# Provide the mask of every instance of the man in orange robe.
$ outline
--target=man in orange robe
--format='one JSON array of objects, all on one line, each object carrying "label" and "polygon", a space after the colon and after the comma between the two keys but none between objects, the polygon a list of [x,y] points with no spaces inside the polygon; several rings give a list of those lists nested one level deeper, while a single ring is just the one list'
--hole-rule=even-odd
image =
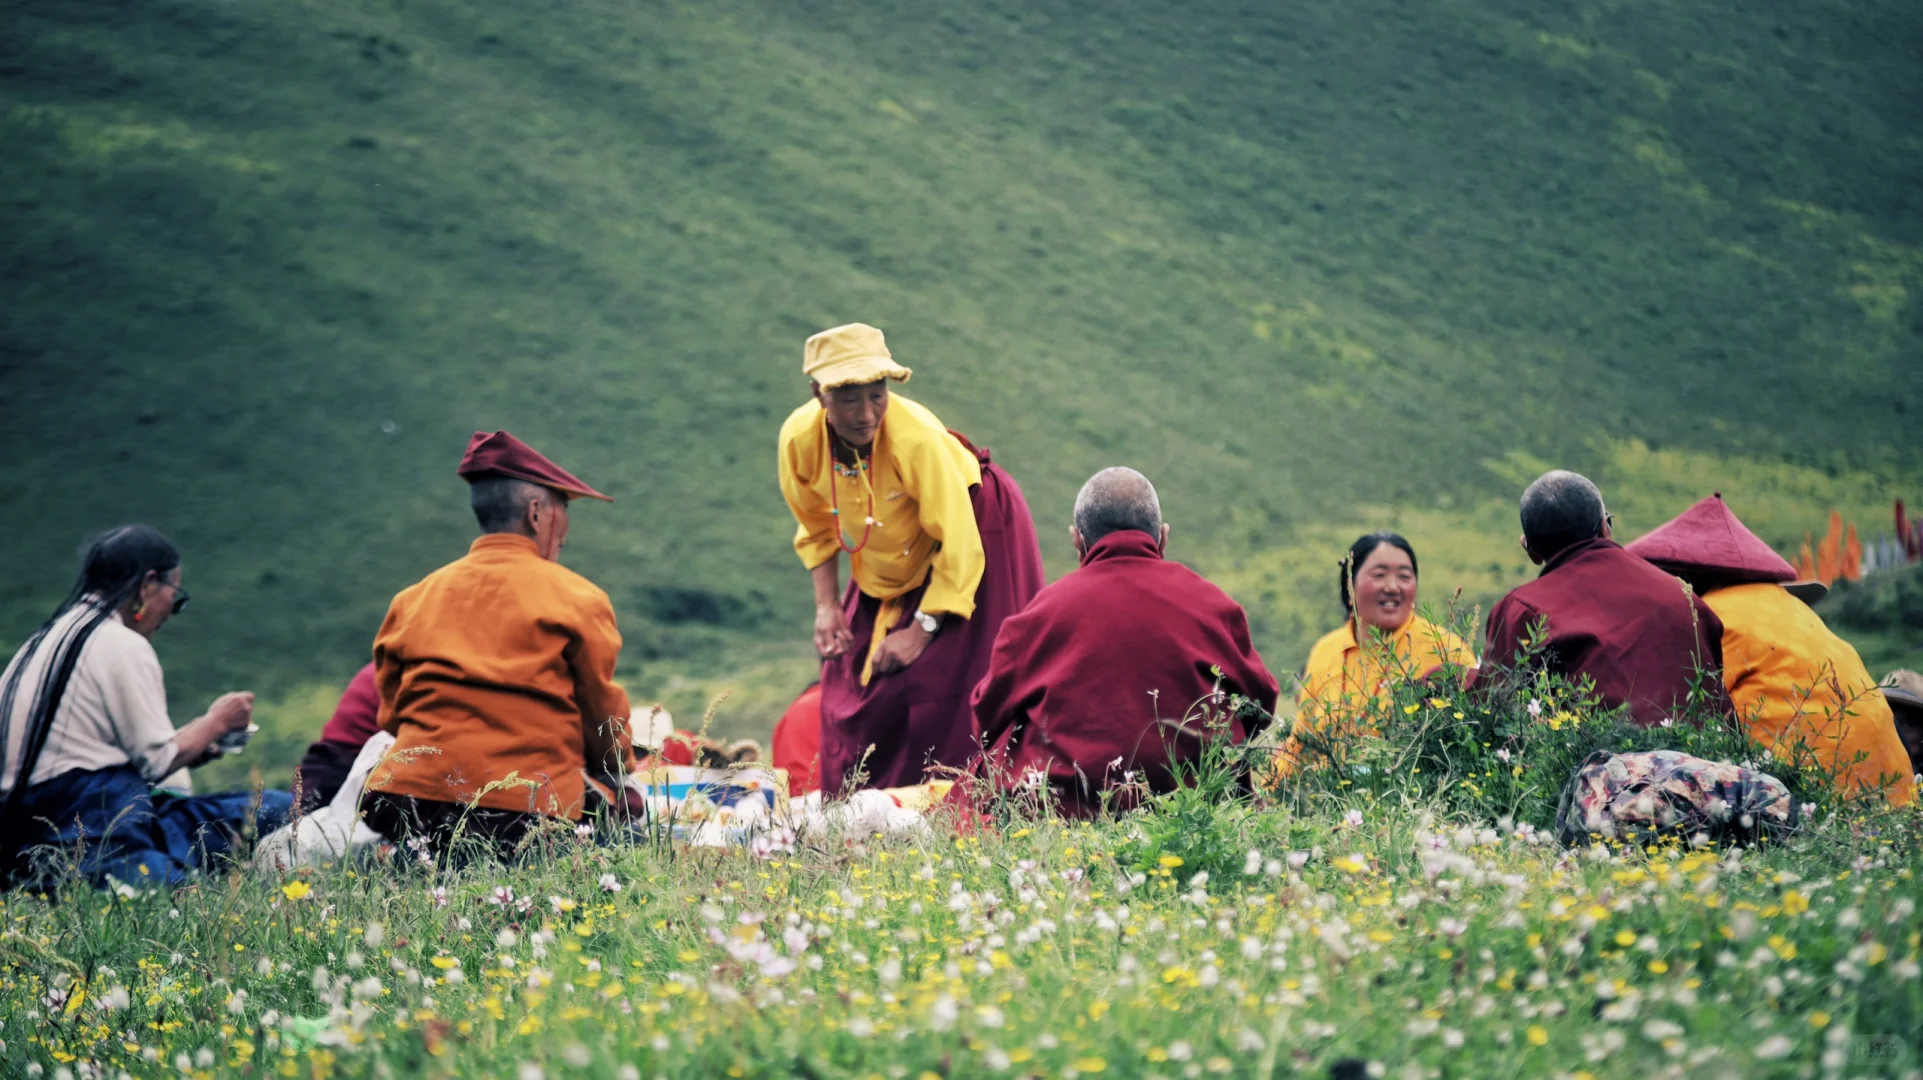
[{"label": "man in orange robe", "polygon": [[1881,791],[1892,805],[1905,806],[1915,797],[1911,767],[1888,704],[1853,647],[1828,629],[1820,616],[1783,586],[1797,576],[1793,567],[1739,521],[1717,493],[1632,543],[1626,549],[1687,581],[1722,622],[1723,678],[1740,722],[1780,759],[1793,760],[1800,746],[1847,796]]},{"label": "man in orange robe", "polygon": [[374,643],[380,727],[396,735],[396,744],[371,776],[363,806],[369,826],[393,839],[418,838],[432,851],[444,852],[457,826],[504,857],[541,818],[582,818],[588,775],[614,776],[634,768],[627,696],[612,679],[621,643],[610,600],[602,590],[557,562],[568,532],[571,497],[610,500],[506,432],[474,434],[458,473],[471,485],[471,502],[483,533],[465,555],[396,596]]}]

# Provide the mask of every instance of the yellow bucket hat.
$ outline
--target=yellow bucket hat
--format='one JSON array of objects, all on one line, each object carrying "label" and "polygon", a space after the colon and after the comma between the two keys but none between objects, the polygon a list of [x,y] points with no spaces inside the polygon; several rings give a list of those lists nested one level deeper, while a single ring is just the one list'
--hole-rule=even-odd
[{"label": "yellow bucket hat", "polygon": [[910,378],[912,370],[895,363],[880,329],[862,323],[852,323],[822,331],[808,338],[805,344],[803,371],[824,390],[853,385],[862,385],[886,378],[904,382]]}]

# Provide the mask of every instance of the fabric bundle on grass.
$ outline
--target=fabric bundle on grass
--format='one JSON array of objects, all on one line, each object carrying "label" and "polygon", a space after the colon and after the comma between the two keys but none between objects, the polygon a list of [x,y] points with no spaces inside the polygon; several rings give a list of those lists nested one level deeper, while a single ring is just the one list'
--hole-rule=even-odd
[{"label": "fabric bundle on grass", "polygon": [[1662,750],[1620,754],[1599,750],[1583,762],[1563,791],[1555,825],[1557,837],[1567,846],[1585,845],[1596,838],[1642,845],[1670,836],[1692,838],[1701,833],[1713,840],[1748,840],[1786,835],[1799,824],[1799,811],[1786,785],[1770,775],[1728,763],[1711,761],[1676,751]]}]

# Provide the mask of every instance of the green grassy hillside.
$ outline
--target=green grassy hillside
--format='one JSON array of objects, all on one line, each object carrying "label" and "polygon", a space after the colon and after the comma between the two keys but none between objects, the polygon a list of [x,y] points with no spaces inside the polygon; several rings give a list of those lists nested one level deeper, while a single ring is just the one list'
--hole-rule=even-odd
[{"label": "green grassy hillside", "polygon": [[1922,494],[1923,142],[1917,135],[1923,8],[1902,4],[1312,0],[1294,4],[987,2],[959,7],[887,2],[520,3],[15,0],[0,47],[0,409],[8,528],[0,532],[0,641],[18,641],[60,596],[80,537],[124,518],[156,523],[187,551],[196,607],[159,642],[180,713],[232,684],[302,703],[351,674],[392,592],[463,550],[472,526],[453,467],[470,430],[507,426],[620,500],[579,512],[567,559],[613,594],[629,640],[622,675],[684,716],[721,684],[740,688],[719,722],[752,733],[808,672],[806,591],[771,470],[775,425],[801,397],[800,342],[812,330],[856,318],[880,324],[917,376],[908,392],[997,453],[1028,489],[1052,576],[1071,568],[1063,527],[1074,488],[1097,466],[1135,463],[1159,481],[1179,553],[1246,601],[1273,667],[1291,669],[1334,616],[1333,561],[1356,531],[1392,523],[1423,550],[1427,593],[1486,597],[1521,579],[1512,499],[1535,469],[1557,463],[1596,474],[1629,535],[1717,488],[1772,541],[1795,541],[1833,506],[1878,523],[1892,494]]}]

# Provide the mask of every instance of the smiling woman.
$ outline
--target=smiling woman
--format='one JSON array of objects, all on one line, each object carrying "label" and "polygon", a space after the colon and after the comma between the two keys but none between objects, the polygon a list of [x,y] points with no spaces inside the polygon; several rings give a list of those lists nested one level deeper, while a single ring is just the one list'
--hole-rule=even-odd
[{"label": "smiling woman", "polygon": [[1375,731],[1367,713],[1386,699],[1391,680],[1425,678],[1449,662],[1468,668],[1477,664],[1473,651],[1459,636],[1417,614],[1418,562],[1411,543],[1397,533],[1382,531],[1358,537],[1339,565],[1339,590],[1350,619],[1318,641],[1311,651],[1302,680],[1295,731],[1278,752],[1278,769],[1285,774],[1299,766],[1306,746],[1326,745],[1331,740]]}]

